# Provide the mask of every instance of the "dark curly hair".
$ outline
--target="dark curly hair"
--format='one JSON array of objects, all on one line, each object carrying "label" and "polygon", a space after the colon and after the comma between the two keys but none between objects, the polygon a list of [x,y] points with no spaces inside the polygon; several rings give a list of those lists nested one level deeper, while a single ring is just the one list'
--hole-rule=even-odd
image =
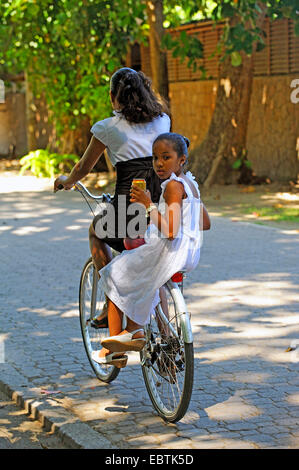
[{"label": "dark curly hair", "polygon": [[137,72],[127,66],[116,71],[111,78],[110,85],[110,92],[120,105],[120,111],[127,121],[134,123],[141,123],[150,122],[155,118],[163,114],[163,107],[154,93],[151,87],[151,80],[141,71]]},{"label": "dark curly hair", "polygon": [[173,148],[179,157],[185,155],[187,160],[188,156],[188,148],[190,144],[190,142],[188,138],[180,134],[169,132],[170,133],[165,133],[161,134],[157,137],[153,143],[153,147],[154,146],[156,142],[163,140],[170,142]]}]

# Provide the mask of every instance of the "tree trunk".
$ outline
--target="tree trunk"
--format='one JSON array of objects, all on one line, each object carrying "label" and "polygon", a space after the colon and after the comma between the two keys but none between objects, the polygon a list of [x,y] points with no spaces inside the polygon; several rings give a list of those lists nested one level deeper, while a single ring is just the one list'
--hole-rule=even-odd
[{"label": "tree trunk", "polygon": [[147,13],[149,28],[150,61],[151,65],[153,87],[156,93],[157,93],[169,104],[168,72],[167,67],[167,56],[166,52],[161,51],[161,41],[164,33],[163,22],[163,0],[147,0],[146,4],[147,6]]},{"label": "tree trunk", "polygon": [[25,74],[26,98],[26,123],[27,145],[27,151],[29,152],[37,149],[38,147],[37,143],[36,130],[36,112],[37,110],[34,102],[34,98],[31,87],[30,79],[30,75],[28,71],[26,71]]},{"label": "tree trunk", "polygon": [[[201,183],[205,183],[205,186],[209,186],[215,182],[223,184],[230,184],[234,182],[234,176],[238,174],[232,170],[232,164],[237,159],[246,151],[246,144],[247,132],[253,77],[253,61],[254,53],[249,57],[245,53],[241,53],[242,59],[242,64],[237,67],[231,65],[230,56],[221,64],[218,79],[218,85],[215,108],[208,132],[201,144],[190,152],[190,161],[191,169]],[[259,19],[259,24],[262,25],[264,18],[263,14]],[[232,21],[236,21],[235,17]]]},{"label": "tree trunk", "polygon": [[58,138],[61,142],[61,146],[58,150],[59,153],[66,154],[75,154],[81,157],[86,149],[89,143],[91,135],[90,132],[90,120],[86,115],[82,120],[79,126],[74,130],[68,129],[68,126],[66,124],[66,131]]},{"label": "tree trunk", "polygon": [[[221,183],[232,183],[232,164],[242,153],[246,147],[247,124],[249,115],[250,102],[253,72],[252,57],[246,57],[244,53],[242,64],[237,67],[232,67],[229,57],[223,64],[221,68],[218,80],[218,87],[215,108],[207,135],[202,143],[190,153],[190,160],[193,161],[192,166],[192,170],[202,183],[206,180],[213,166],[213,162],[216,156],[218,156],[218,164],[217,173],[213,167],[213,179],[209,178],[209,184],[212,184],[216,179]],[[219,150],[221,146],[221,153],[219,156]]]}]

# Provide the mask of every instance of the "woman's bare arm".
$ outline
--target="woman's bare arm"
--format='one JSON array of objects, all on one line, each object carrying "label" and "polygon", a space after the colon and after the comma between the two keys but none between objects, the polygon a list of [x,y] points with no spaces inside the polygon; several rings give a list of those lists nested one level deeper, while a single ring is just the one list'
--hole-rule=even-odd
[{"label": "woman's bare arm", "polygon": [[54,183],[54,191],[57,191],[60,184],[64,185],[64,189],[69,189],[78,181],[84,177],[89,173],[105,150],[106,146],[100,141],[93,136],[90,142],[83,155],[77,164],[73,168],[69,176],[65,179],[57,178]]}]

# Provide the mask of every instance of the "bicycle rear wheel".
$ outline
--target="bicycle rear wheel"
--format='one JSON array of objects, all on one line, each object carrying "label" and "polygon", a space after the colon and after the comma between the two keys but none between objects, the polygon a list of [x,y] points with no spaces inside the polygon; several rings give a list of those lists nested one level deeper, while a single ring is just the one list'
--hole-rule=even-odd
[{"label": "bicycle rear wheel", "polygon": [[[141,360],[142,371],[146,387],[153,405],[160,416],[165,420],[169,422],[176,422],[183,418],[188,408],[190,401],[193,387],[194,361],[193,343],[187,338],[185,333],[186,329],[182,327],[177,299],[173,294],[173,290],[168,283],[164,285],[167,301],[167,309],[163,304],[164,312],[161,303],[157,306],[155,313],[146,328],[146,345],[140,354]],[[184,318],[184,324],[191,331],[190,321],[187,312]]]},{"label": "bicycle rear wheel", "polygon": [[100,349],[101,345],[100,342],[102,338],[109,336],[109,328],[102,328],[94,329],[90,324],[92,319],[98,316],[103,310],[105,308],[106,300],[104,292],[99,289],[98,282],[98,275],[95,269],[91,257],[86,263],[81,274],[79,294],[80,323],[83,341],[86,353],[91,366],[98,379],[104,382],[108,383],[112,381],[118,376],[120,369],[110,365],[101,365],[92,360],[91,354],[93,350]]}]

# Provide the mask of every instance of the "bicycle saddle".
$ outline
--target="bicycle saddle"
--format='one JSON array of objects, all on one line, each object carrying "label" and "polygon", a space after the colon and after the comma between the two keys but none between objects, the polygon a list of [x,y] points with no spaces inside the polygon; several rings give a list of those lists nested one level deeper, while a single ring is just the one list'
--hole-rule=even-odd
[{"label": "bicycle saddle", "polygon": [[144,244],[145,244],[145,242],[144,238],[141,238],[131,239],[127,237],[123,241],[124,246],[126,250],[130,250],[138,247]]}]

